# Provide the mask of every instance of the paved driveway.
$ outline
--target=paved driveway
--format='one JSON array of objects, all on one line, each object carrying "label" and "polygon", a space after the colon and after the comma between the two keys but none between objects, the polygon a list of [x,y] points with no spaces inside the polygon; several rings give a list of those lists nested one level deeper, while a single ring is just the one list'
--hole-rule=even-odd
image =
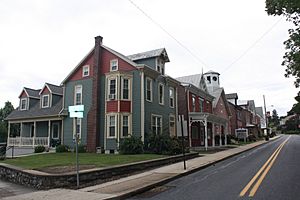
[{"label": "paved driveway", "polygon": [[11,196],[19,195],[35,191],[34,189],[12,183],[4,181],[0,179],[0,199]]}]

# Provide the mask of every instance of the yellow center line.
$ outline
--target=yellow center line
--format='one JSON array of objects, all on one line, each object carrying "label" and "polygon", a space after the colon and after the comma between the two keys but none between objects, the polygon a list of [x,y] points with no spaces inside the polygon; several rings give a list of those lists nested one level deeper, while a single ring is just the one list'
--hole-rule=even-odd
[{"label": "yellow center line", "polygon": [[[267,166],[272,160],[273,159],[274,161],[275,155],[277,155],[276,157],[278,156],[279,152],[283,146],[287,141],[290,137],[290,135],[284,142],[279,145],[279,146],[269,158],[266,162],[261,168],[250,181],[244,188],[240,193],[239,196],[241,197],[245,195],[252,185],[260,175]],[[253,190],[254,194],[255,194],[254,190],[252,189],[251,191]],[[257,189],[258,187],[260,185],[257,185]]]}]

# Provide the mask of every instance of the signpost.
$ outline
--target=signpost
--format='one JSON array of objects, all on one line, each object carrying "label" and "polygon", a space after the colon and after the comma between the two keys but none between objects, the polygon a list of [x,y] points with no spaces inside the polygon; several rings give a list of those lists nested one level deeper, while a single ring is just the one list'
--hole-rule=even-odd
[{"label": "signpost", "polygon": [[68,110],[70,114],[70,118],[75,118],[75,133],[74,135],[76,147],[76,165],[77,183],[77,188],[79,188],[79,169],[78,152],[78,148],[79,138],[80,136],[78,132],[77,131],[77,118],[83,118],[84,106],[85,105],[76,105],[74,106],[70,106],[69,105]]}]

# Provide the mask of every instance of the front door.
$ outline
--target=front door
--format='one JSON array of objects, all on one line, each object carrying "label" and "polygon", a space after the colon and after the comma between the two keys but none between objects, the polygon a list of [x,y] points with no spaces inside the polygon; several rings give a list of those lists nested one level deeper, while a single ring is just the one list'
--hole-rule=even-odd
[{"label": "front door", "polygon": [[205,131],[205,127],[200,125],[202,124],[199,122],[193,122],[191,126],[191,139],[192,147],[203,146],[204,146],[204,140],[205,134],[204,136]]},{"label": "front door", "polygon": [[52,124],[52,139],[57,140],[60,138],[60,126],[59,122],[55,122],[53,123]]}]

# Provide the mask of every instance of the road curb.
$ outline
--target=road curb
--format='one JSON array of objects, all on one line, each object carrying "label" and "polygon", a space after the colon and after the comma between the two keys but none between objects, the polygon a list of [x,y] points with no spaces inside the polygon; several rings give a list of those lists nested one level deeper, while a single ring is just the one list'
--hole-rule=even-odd
[{"label": "road curb", "polygon": [[128,198],[147,191],[153,189],[153,188],[161,186],[172,181],[182,177],[196,172],[206,168],[222,161],[226,160],[235,156],[251,150],[258,147],[269,143],[270,142],[274,141],[282,137],[281,135],[273,139],[257,145],[248,149],[246,149],[240,152],[235,153],[226,157],[220,159],[203,165],[190,170],[173,176],[174,177],[167,178],[163,180],[144,186],[146,187],[139,188],[133,191],[128,192],[114,197],[106,198],[106,200],[119,200]]}]

